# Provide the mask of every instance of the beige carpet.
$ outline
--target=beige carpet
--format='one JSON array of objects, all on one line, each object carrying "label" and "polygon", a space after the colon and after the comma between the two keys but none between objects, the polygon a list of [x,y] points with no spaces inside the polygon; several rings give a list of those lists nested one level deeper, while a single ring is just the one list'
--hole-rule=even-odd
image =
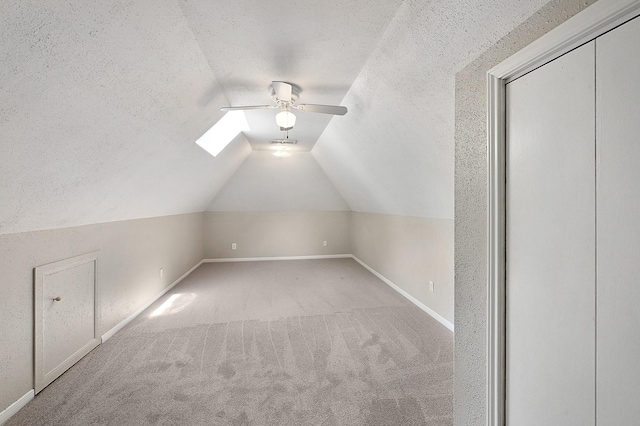
[{"label": "beige carpet", "polygon": [[323,260],[205,264],[116,335],[88,355],[38,395],[5,425],[434,425],[452,425],[452,333],[350,259]]}]

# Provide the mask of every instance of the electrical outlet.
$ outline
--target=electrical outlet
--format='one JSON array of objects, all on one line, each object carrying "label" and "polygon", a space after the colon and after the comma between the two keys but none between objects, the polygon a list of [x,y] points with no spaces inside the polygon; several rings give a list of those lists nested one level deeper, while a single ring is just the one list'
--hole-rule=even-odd
[{"label": "electrical outlet", "polygon": [[434,283],[433,281],[429,281],[429,290],[432,292],[434,292]]},{"label": "electrical outlet", "polygon": [[231,250],[236,250],[236,243],[232,243],[231,248],[233,249]]},{"label": "electrical outlet", "polygon": [[163,278],[164,274],[164,269],[162,268],[160,268],[159,273],[160,278]]},{"label": "electrical outlet", "polygon": [[323,246],[325,247],[329,246],[328,245],[327,241],[323,241]]}]

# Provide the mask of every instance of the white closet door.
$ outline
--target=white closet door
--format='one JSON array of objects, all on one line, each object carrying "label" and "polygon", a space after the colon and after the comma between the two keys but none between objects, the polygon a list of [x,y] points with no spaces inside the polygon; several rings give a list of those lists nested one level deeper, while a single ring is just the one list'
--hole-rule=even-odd
[{"label": "white closet door", "polygon": [[636,19],[598,38],[596,42],[597,88],[597,216],[598,220],[597,247],[597,416],[599,425],[640,425],[640,282],[640,18]]},{"label": "white closet door", "polygon": [[507,362],[506,405],[507,425],[530,425],[594,425],[595,413],[595,220],[594,42],[590,42],[507,85],[507,305],[506,356]]}]

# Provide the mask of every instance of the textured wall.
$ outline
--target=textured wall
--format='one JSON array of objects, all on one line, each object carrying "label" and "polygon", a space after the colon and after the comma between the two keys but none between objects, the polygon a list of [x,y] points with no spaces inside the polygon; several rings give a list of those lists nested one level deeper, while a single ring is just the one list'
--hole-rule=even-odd
[{"label": "textured wall", "polygon": [[453,193],[454,137],[454,76],[456,72],[545,4],[547,0],[487,0],[481,1],[407,0],[402,3],[370,57],[343,100],[349,111],[346,116],[332,119],[312,151],[314,155],[352,210],[386,214],[453,219],[454,207]]},{"label": "textured wall", "polygon": [[86,3],[78,0],[65,2],[24,0],[0,2],[0,134],[0,234],[60,228],[122,220],[204,211],[215,194],[251,150],[242,137],[215,159],[193,142],[224,114],[218,108],[227,103],[178,3],[173,0]]},{"label": "textured wall", "polygon": [[[202,213],[147,219],[143,219],[44,231],[0,235],[0,287],[4,291],[0,301],[0,333],[2,340],[0,347],[0,413],[33,387],[33,268],[39,266],[85,253],[98,250],[98,293],[101,305],[99,334],[103,334],[142,306],[202,259]],[[164,278],[159,278],[159,268],[164,268]]]},{"label": "textured wall", "polygon": [[350,210],[348,206],[309,152],[291,152],[290,157],[277,157],[268,151],[254,151],[245,160],[237,171],[215,197],[208,210],[213,211],[328,211]]},{"label": "textured wall", "polygon": [[[307,211],[303,212],[205,212],[204,237],[204,258],[230,258],[316,255],[335,254],[347,254],[351,252],[350,247],[349,220],[351,212],[345,211]],[[233,242],[237,244],[237,250],[230,249]],[[326,248],[322,244],[325,239],[328,243]]]},{"label": "textured wall", "polygon": [[[416,298],[450,322],[454,322],[453,253],[453,220],[445,219],[433,219],[414,217],[353,212],[351,219],[351,236],[352,254]],[[435,285],[435,291],[430,293],[428,283],[431,279]]]},{"label": "textured wall", "polygon": [[455,349],[454,416],[456,425],[484,425],[486,405],[486,325],[487,271],[486,232],[487,202],[486,111],[486,72],[499,63],[595,1],[591,0],[555,0],[550,2],[462,70],[456,76],[455,182],[455,328],[456,332]]}]

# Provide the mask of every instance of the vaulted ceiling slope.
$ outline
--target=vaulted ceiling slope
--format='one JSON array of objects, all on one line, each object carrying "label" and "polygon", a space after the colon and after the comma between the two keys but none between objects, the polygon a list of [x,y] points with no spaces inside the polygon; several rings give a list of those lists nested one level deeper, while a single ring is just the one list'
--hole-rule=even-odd
[{"label": "vaulted ceiling slope", "polygon": [[[338,105],[351,86],[403,0],[304,0],[300,1],[280,0],[265,1],[257,0],[178,0],[204,55],[207,59],[220,86],[231,105],[263,105],[272,103],[269,86],[272,81],[286,81],[301,87],[299,103]],[[283,137],[275,123],[276,110],[246,111],[251,130],[246,134],[254,150],[269,149],[268,140]],[[331,119],[330,115],[296,112],[297,124],[289,134],[299,141],[296,150],[310,150]]]},{"label": "vaulted ceiling slope", "polygon": [[356,211],[438,218],[453,218],[454,128],[454,74],[545,4],[547,0],[515,1],[511,0],[459,1],[430,1],[408,0],[403,2],[380,41],[342,102],[351,109],[346,116],[332,120],[311,152],[352,209]]},{"label": "vaulted ceiling slope", "polygon": [[[340,0],[291,2],[287,1],[232,0],[218,1],[149,0],[108,2],[11,0],[0,2],[0,178],[0,234],[54,228],[127,219],[203,211],[251,150],[251,146],[281,135],[271,117],[266,130],[260,128],[261,117],[248,117],[254,129],[214,159],[193,142],[223,116],[220,107],[241,102],[270,102],[267,87],[272,80],[292,80],[302,86],[311,103],[340,103],[401,1],[377,0],[363,8],[361,2]],[[306,132],[299,145],[308,151],[331,118],[318,114],[298,126]]]},{"label": "vaulted ceiling slope", "polygon": [[241,136],[228,151],[215,159],[192,142],[222,116],[218,106],[227,102],[178,4],[174,0],[120,2],[48,1],[17,0],[0,2],[0,180],[0,234],[54,228],[135,218],[204,211],[217,191],[250,152],[248,142]]},{"label": "vaulted ceiling slope", "polygon": [[290,81],[302,86],[301,102],[345,105],[351,110],[344,118],[301,113],[291,136],[299,140],[298,150],[311,152],[352,210],[434,217],[453,217],[453,73],[541,6],[545,0],[517,1],[509,0],[463,1],[371,0],[284,1],[236,0],[149,0],[108,2],[5,0],[0,5],[0,234],[207,210],[227,180],[234,188],[251,188],[243,179],[252,179],[252,172],[230,178],[252,151],[268,149],[267,139],[281,137],[268,110],[247,114],[252,130],[238,137],[215,159],[193,142],[223,116],[220,106],[271,102],[266,88],[272,80]]}]

